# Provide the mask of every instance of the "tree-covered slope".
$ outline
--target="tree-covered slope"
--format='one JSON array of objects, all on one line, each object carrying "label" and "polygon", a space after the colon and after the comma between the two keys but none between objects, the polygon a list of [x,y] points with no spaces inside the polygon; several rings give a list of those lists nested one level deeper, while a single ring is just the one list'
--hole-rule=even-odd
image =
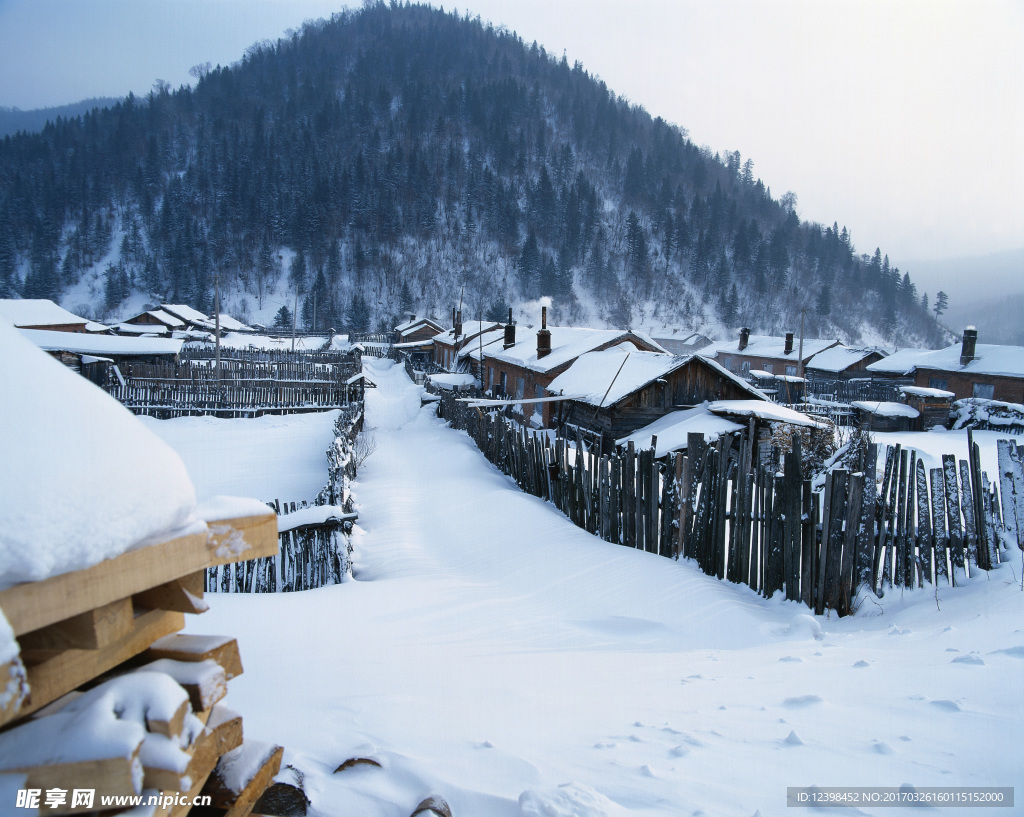
[{"label": "tree-covered slope", "polygon": [[215,275],[240,307],[258,311],[298,287],[305,317],[321,326],[384,327],[404,310],[445,315],[461,297],[466,315],[487,314],[548,295],[558,321],[726,329],[745,324],[760,332],[793,329],[804,311],[807,334],[925,343],[935,326],[910,280],[878,252],[860,257],[843,229],[800,222],[789,195],[776,202],[737,152],[719,157],[689,141],[686,132],[621,99],[579,65],[569,66],[506,31],[424,6],[378,4],[308,25],[288,39],[255,45],[237,65],[206,70],[193,89],[157,87],[144,99],[130,97],[112,108],[49,124],[41,133],[6,137],[0,144],[0,288],[8,295],[56,298],[99,269],[103,274],[105,308],[114,313],[130,290],[210,309]]}]

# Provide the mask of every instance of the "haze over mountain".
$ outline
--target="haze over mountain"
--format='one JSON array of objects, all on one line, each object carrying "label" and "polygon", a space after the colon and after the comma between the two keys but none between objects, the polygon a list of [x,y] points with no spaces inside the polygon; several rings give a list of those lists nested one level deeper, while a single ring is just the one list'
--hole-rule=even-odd
[{"label": "haze over mountain", "polygon": [[844,226],[800,223],[792,193],[775,200],[739,152],[718,156],[689,142],[686,132],[619,98],[578,64],[570,65],[505,31],[426,7],[377,4],[306,26],[289,39],[253,46],[236,66],[209,68],[193,89],[158,88],[144,99],[130,97],[107,110],[59,120],[39,133],[0,141],[0,290],[9,295],[63,298],[71,306],[98,301],[97,312],[118,314],[127,298],[182,301],[210,310],[215,276],[234,310],[263,318],[268,307],[298,297],[307,322],[358,329],[389,326],[405,311],[445,316],[461,299],[466,316],[499,316],[544,296],[553,300],[554,321],[598,325],[673,325],[722,333],[744,324],[761,333],[794,330],[804,315],[806,334],[902,345],[935,342],[937,330],[922,292],[878,250],[861,256]]},{"label": "haze over mountain", "polygon": [[48,121],[55,121],[58,117],[65,118],[76,117],[89,111],[114,106],[120,100],[112,98],[94,98],[66,105],[28,110],[24,110],[14,107],[0,107],[0,136],[13,135],[21,131],[29,133],[42,131]]}]

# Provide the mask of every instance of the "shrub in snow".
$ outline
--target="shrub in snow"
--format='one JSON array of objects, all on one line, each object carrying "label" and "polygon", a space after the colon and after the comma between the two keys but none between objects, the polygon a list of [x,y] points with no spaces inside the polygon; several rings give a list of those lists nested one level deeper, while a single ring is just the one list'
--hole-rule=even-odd
[{"label": "shrub in snow", "polygon": [[793,451],[793,441],[797,436],[800,440],[801,468],[805,477],[822,472],[825,468],[827,462],[837,453],[835,426],[826,418],[815,418],[823,425],[812,428],[784,423],[772,423],[771,445],[783,454]]}]

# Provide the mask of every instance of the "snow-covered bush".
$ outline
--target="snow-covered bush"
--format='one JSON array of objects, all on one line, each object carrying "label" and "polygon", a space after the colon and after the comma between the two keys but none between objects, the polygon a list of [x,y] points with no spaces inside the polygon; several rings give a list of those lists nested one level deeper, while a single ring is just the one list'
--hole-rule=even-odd
[{"label": "snow-covered bush", "polygon": [[1024,433],[1024,405],[979,398],[966,398],[954,402],[954,430],[971,429],[1004,431],[1010,433]]}]

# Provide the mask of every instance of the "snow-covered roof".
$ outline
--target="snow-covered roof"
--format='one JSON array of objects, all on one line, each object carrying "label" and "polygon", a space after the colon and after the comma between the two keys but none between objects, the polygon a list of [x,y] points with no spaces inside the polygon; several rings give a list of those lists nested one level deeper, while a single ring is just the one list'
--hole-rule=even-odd
[{"label": "snow-covered roof", "polygon": [[[625,342],[613,348],[581,355],[568,369],[553,380],[547,390],[553,394],[580,395],[577,399],[595,406],[611,406],[655,380],[665,376],[689,363],[696,355],[683,356],[638,350],[630,344]],[[733,381],[753,396],[763,396],[752,387],[709,359],[701,358],[697,364],[711,366],[721,375]]]},{"label": "snow-covered roof", "polygon": [[806,378],[801,377],[794,375],[777,374],[761,370],[756,370],[752,369],[748,373],[757,380],[770,380],[794,383],[801,383],[806,382]]},{"label": "snow-covered roof", "polygon": [[86,325],[87,319],[76,315],[64,309],[51,300],[43,299],[0,299],[0,318],[4,318],[16,327],[28,327],[79,324]]},{"label": "snow-covered roof", "polygon": [[414,319],[395,327],[395,331],[401,335],[409,332],[421,326],[428,326],[439,331],[443,329],[440,324],[429,318]]},{"label": "snow-covered roof", "polygon": [[329,351],[351,351],[353,347],[350,341],[350,336],[347,334],[337,334],[332,337],[330,342]]},{"label": "snow-covered roof", "polygon": [[441,389],[449,390],[467,387],[474,385],[477,381],[471,374],[465,373],[444,374],[440,373],[436,374],[432,374],[428,376],[429,381]]},{"label": "snow-covered roof", "polygon": [[829,348],[815,354],[806,364],[806,368],[820,371],[836,373],[841,372],[861,362],[872,355],[884,354],[881,350],[874,348],[851,348],[840,344]]},{"label": "snow-covered roof", "polygon": [[103,356],[178,355],[184,342],[180,339],[107,335],[64,332],[52,330],[24,329],[18,330],[24,338],[46,351],[58,351]]},{"label": "snow-covered roof", "polygon": [[109,332],[110,327],[101,323],[94,321],[87,321],[85,326],[86,332],[91,332],[102,333]]},{"label": "snow-covered roof", "polygon": [[252,327],[248,326],[229,315],[222,312],[219,317],[220,319],[220,327],[222,331],[252,331]]},{"label": "snow-covered roof", "polygon": [[708,410],[716,414],[727,416],[750,416],[770,422],[781,422],[793,425],[812,427],[820,427],[820,423],[808,416],[781,405],[765,401],[751,400],[741,401],[716,401],[708,405]]},{"label": "snow-covered roof", "polygon": [[[487,335],[491,333],[501,333],[503,338],[504,325],[496,322],[480,321],[463,322],[461,334],[457,337],[461,345],[471,340],[475,342],[481,334]],[[445,345],[454,345],[456,341],[453,327],[434,337],[434,342]]]},{"label": "snow-covered roof", "polygon": [[460,350],[458,356],[460,359],[468,357],[479,362],[490,351],[490,347],[494,344],[503,344],[504,334],[503,332],[492,332],[479,336]]},{"label": "snow-covered roof", "polygon": [[959,364],[963,346],[958,343],[923,356],[917,363],[917,368],[932,369],[951,372],[1012,377],[1024,377],[1024,347],[1005,345],[977,344],[974,358],[965,365]]},{"label": "snow-covered roof", "polygon": [[908,375],[912,373],[915,367],[920,360],[932,354],[933,350],[917,348],[905,348],[893,352],[883,359],[867,365],[866,370],[870,372],[897,375]]},{"label": "snow-covered roof", "polygon": [[[223,335],[220,342],[222,348],[240,349],[279,350],[292,350],[292,336],[276,336],[252,334],[244,334],[227,332]],[[317,351],[324,347],[328,340],[328,336],[296,336],[295,341],[295,350]]]},{"label": "snow-covered roof", "polygon": [[120,323],[115,326],[116,331],[121,334],[132,335],[167,335],[170,331],[167,325],[153,324],[142,324]]},{"label": "snow-covered roof", "polygon": [[547,372],[572,361],[581,355],[617,341],[637,340],[656,350],[665,351],[649,337],[641,333],[628,330],[580,328],[576,327],[548,327],[551,334],[551,352],[542,358],[537,358],[537,331],[533,330],[518,333],[518,342],[508,349],[499,349],[486,353],[485,357],[523,367],[536,372]]},{"label": "snow-covered roof", "polygon": [[706,440],[714,440],[723,434],[742,430],[743,426],[708,411],[708,403],[686,410],[671,412],[648,425],[617,441],[617,445],[627,445],[631,440],[638,449],[650,449],[652,436],[657,436],[657,446],[654,457],[661,457],[669,453],[687,449],[689,433],[702,433]]},{"label": "snow-covered roof", "polygon": [[213,328],[213,323],[207,316],[195,309],[187,305],[179,304],[161,304],[160,309],[180,319],[186,323],[196,324],[205,328]]},{"label": "snow-covered roof", "polygon": [[956,393],[945,390],[933,388],[912,386],[900,386],[899,391],[905,394],[921,397],[948,398],[953,398]]},{"label": "snow-covered roof", "polygon": [[[27,339],[33,334],[75,334],[16,329],[0,321],[0,372],[7,387],[5,399],[0,400],[0,427],[4,428],[5,498],[0,515],[0,586],[38,580],[87,567],[119,554],[148,539],[173,532],[190,521],[195,503],[194,489],[180,457],[116,400],[48,355]],[[135,341],[129,338],[81,336],[85,340]]]},{"label": "snow-covered roof", "polygon": [[171,329],[178,329],[185,327],[185,322],[179,318],[162,309],[147,310],[143,315],[148,315]]},{"label": "snow-covered roof", "polygon": [[[793,338],[793,352],[785,353],[786,337],[750,335],[746,346],[743,350],[739,350],[739,340],[735,338],[730,340],[716,342],[701,350],[704,355],[722,355],[735,354],[754,357],[797,360],[800,347],[800,338]],[[839,343],[838,339],[825,339],[803,338],[803,361]]]},{"label": "snow-covered roof", "polygon": [[887,401],[855,401],[850,404],[855,408],[865,412],[879,416],[888,417],[902,417],[914,419],[920,416],[920,411],[902,403]]}]

